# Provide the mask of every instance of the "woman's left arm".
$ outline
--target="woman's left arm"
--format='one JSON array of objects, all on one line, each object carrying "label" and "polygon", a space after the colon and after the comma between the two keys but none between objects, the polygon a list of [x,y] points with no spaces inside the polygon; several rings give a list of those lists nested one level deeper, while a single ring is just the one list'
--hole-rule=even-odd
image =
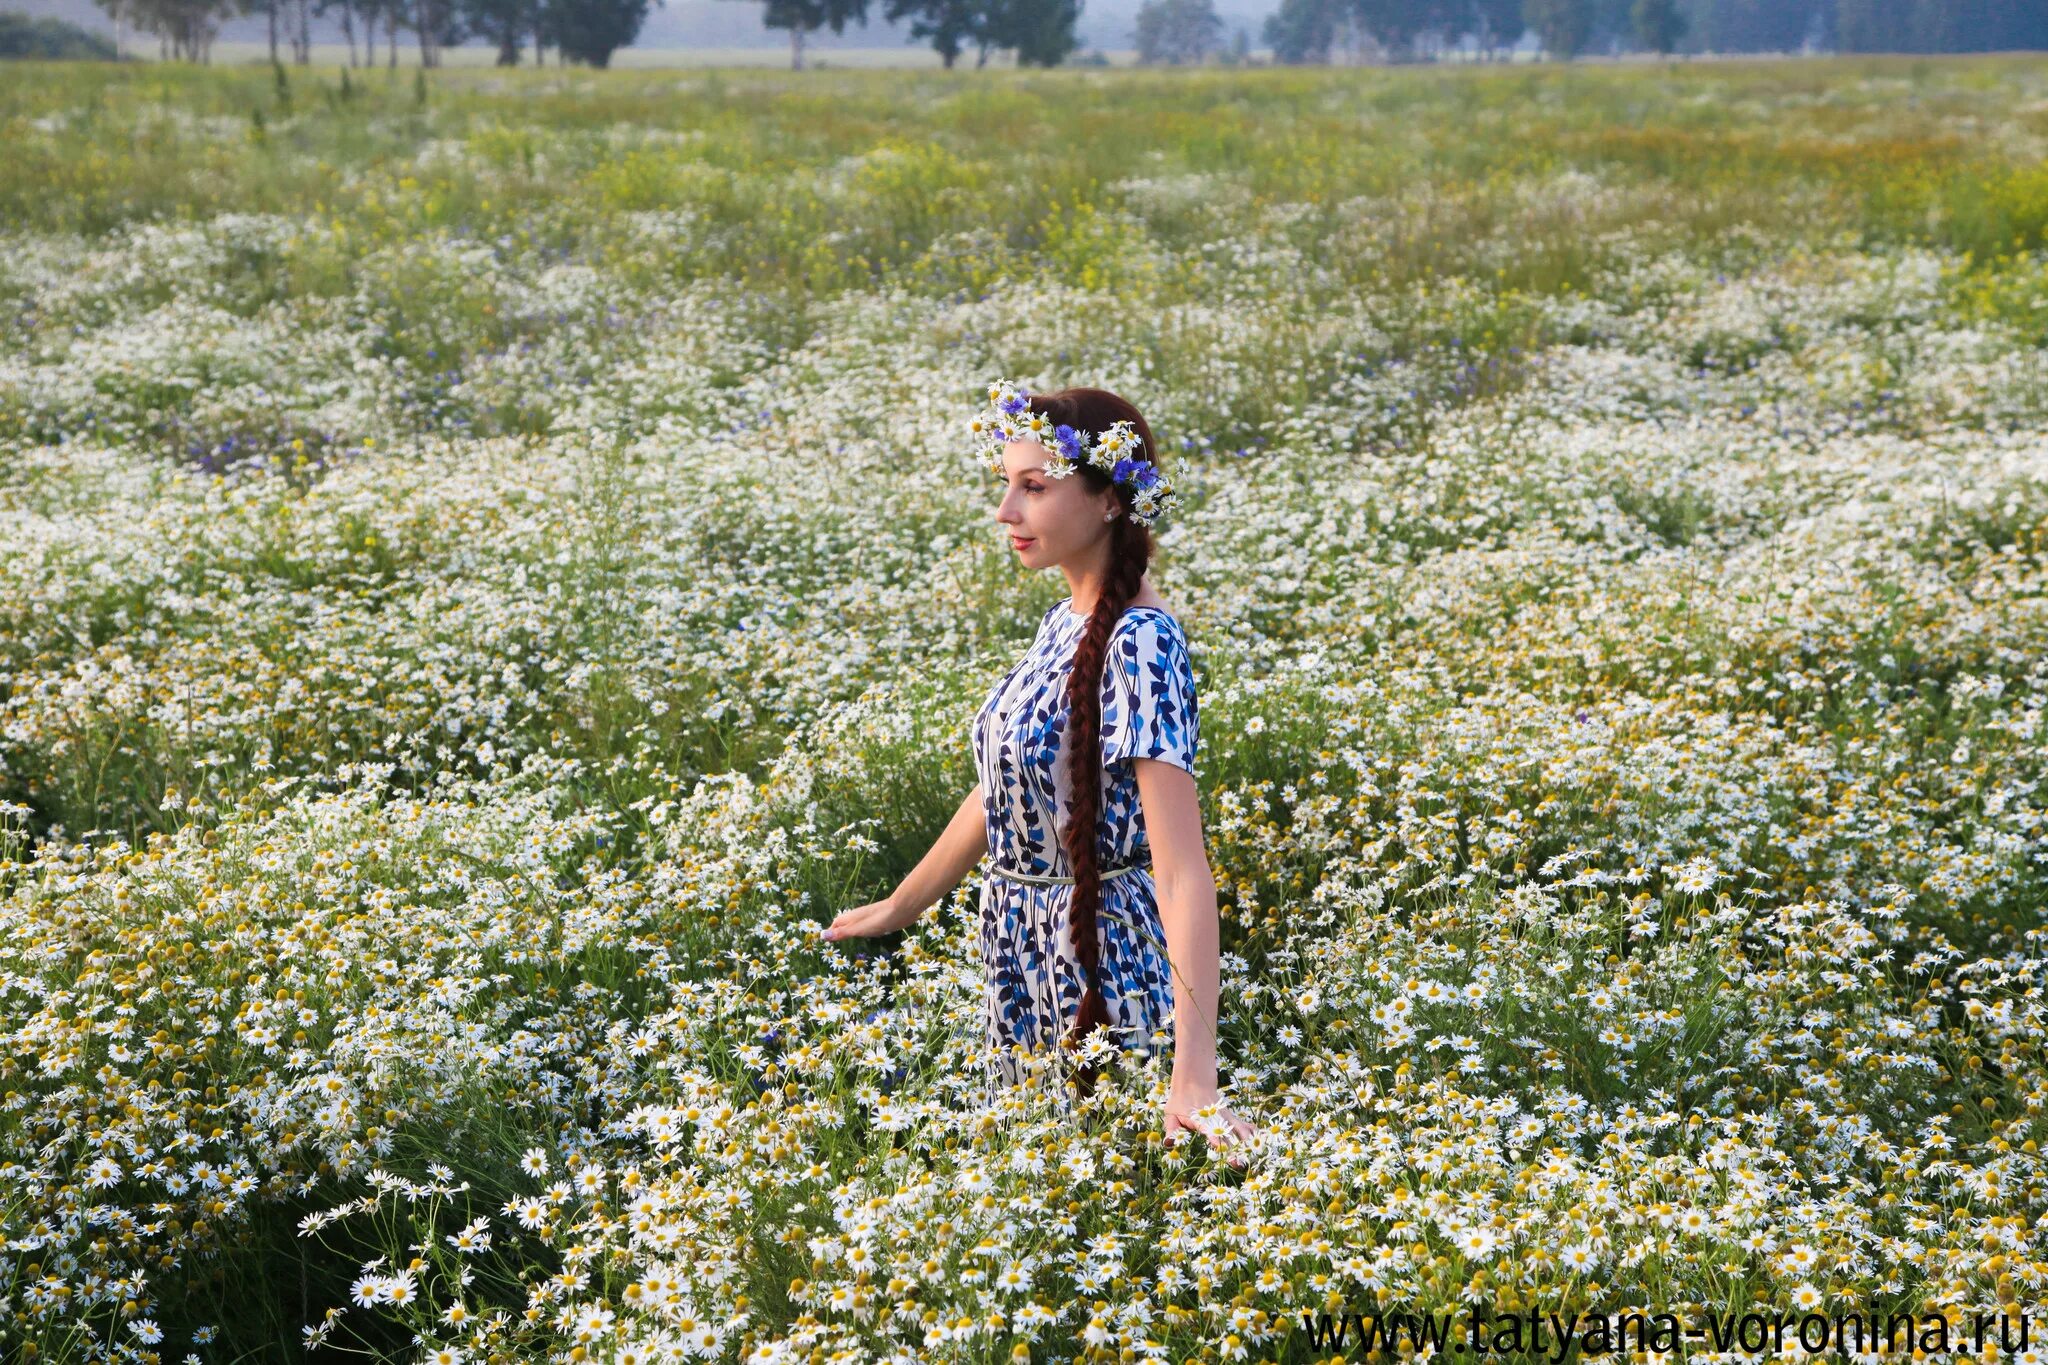
[{"label": "woman's left arm", "polygon": [[[1196,782],[1186,769],[1159,759],[1136,756],[1132,761],[1153,862],[1153,877],[1168,950],[1174,993],[1174,1053],[1167,1127],[1169,1135],[1178,1127],[1199,1131],[1193,1123],[1180,1122],[1208,1104],[1219,1105],[1216,1033],[1219,1005],[1219,917],[1216,885],[1207,861]],[[1249,1136],[1252,1126],[1223,1109],[1231,1133]],[[1212,1135],[1211,1146],[1223,1145]]]}]

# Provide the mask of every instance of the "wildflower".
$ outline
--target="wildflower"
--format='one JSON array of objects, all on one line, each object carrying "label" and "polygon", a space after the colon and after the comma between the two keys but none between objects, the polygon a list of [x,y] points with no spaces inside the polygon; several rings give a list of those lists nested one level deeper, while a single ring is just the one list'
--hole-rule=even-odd
[{"label": "wildflower", "polygon": [[1496,1239],[1491,1230],[1479,1227],[1464,1229],[1453,1241],[1462,1254],[1473,1259],[1483,1260],[1490,1256],[1496,1245]]},{"label": "wildflower", "polygon": [[1675,867],[1666,867],[1666,872],[1671,875],[1673,888],[1685,894],[1701,894],[1710,889],[1720,877],[1720,873],[1708,859],[1695,858]]},{"label": "wildflower", "polygon": [[503,1212],[515,1218],[524,1229],[533,1230],[542,1226],[547,1221],[547,1206],[542,1200],[532,1197],[513,1201],[504,1206]]}]

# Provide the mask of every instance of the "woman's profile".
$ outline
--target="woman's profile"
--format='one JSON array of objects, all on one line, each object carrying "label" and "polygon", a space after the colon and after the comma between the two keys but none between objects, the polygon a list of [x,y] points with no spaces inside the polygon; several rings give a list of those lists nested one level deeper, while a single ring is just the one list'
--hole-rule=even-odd
[{"label": "woman's profile", "polygon": [[[984,1019],[994,1080],[1021,1079],[1021,1053],[1075,1047],[1099,1025],[1115,1046],[1148,1056],[1164,1043],[1174,1048],[1164,1131],[1204,1132],[1197,1112],[1213,1113],[1209,1143],[1220,1148],[1254,1130],[1220,1103],[1216,1058],[1219,934],[1215,884],[1206,857],[1195,775],[1199,715],[1187,645],[1179,622],[1145,577],[1153,552],[1152,523],[1179,502],[1153,461],[1153,433],[1134,405],[1107,390],[1075,387],[1038,395],[1000,380],[989,388],[990,407],[970,427],[1004,492],[995,514],[1025,568],[1059,568],[1072,591],[1044,615],[1029,649],[994,687],[973,722],[977,782],[931,850],[888,898],[840,913],[823,932],[832,941],[891,932],[909,925],[988,855],[980,908],[980,949],[987,976]],[[1075,1071],[1084,1094],[1098,1073],[1087,1057]]]}]

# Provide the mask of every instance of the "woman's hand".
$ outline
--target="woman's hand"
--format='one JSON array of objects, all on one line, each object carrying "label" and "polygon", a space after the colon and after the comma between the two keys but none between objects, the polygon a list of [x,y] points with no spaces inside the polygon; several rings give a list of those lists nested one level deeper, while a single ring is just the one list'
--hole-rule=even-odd
[{"label": "woman's hand", "polygon": [[842,912],[822,930],[821,936],[829,941],[840,941],[855,937],[872,937],[905,928],[920,917],[922,910],[902,908],[891,897]]},{"label": "woman's hand", "polygon": [[[1211,1149],[1220,1151],[1255,1132],[1254,1127],[1223,1105],[1217,1088],[1213,1085],[1203,1086],[1176,1081],[1171,1084],[1165,1105],[1164,1132],[1169,1140],[1174,1140],[1174,1134],[1181,1130],[1206,1135]],[[1217,1128],[1216,1132],[1209,1132],[1196,1112],[1214,1106],[1213,1116],[1206,1121]],[[1234,1151],[1226,1158],[1233,1167],[1242,1169],[1245,1163],[1242,1154]]]}]

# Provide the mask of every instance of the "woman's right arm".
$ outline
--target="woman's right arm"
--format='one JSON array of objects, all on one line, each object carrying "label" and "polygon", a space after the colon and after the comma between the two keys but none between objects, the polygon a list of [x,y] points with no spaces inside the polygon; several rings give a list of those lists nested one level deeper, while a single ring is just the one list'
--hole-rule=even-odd
[{"label": "woman's right arm", "polygon": [[831,941],[888,933],[906,927],[965,878],[988,851],[982,789],[976,783],[929,851],[887,898],[840,913],[823,931],[823,937]]}]

